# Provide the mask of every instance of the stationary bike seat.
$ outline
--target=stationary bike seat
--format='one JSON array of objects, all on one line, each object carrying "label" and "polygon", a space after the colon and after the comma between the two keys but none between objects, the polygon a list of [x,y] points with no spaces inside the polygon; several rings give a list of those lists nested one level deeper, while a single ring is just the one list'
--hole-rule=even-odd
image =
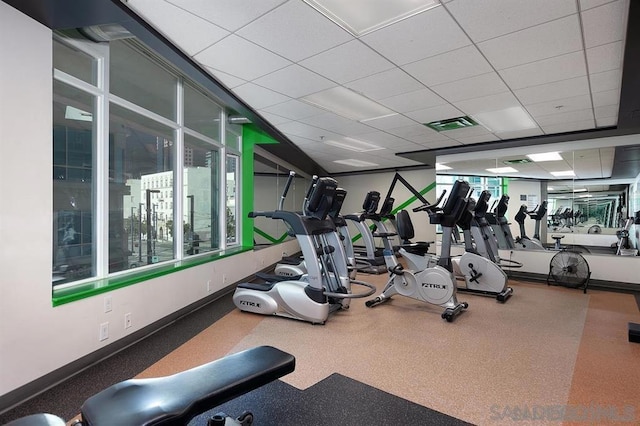
[{"label": "stationary bike seat", "polygon": [[80,409],[83,421],[92,426],[133,425],[139,426],[154,425],[185,425],[192,418],[199,414],[294,371],[295,367],[295,359],[292,355],[270,346],[260,346],[224,357],[210,363],[166,377],[145,379],[132,379],[114,385],[87,399]]}]

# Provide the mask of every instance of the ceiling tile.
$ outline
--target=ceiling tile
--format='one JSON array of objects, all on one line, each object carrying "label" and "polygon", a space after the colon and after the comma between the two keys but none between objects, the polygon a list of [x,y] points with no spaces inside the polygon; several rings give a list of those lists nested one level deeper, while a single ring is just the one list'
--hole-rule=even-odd
[{"label": "ceiling tile", "polygon": [[508,132],[500,132],[500,139],[504,140],[536,136],[544,134],[540,128],[534,128],[532,129],[528,129],[516,131]]},{"label": "ceiling tile", "polygon": [[227,87],[232,89],[233,88],[241,85],[246,83],[246,81],[237,77],[209,67],[205,67],[209,73],[211,73],[216,79]]},{"label": "ceiling tile", "polygon": [[305,138],[314,141],[320,141],[322,136],[326,139],[340,139],[341,135],[299,122],[295,121],[290,121],[292,122],[285,123],[278,126],[279,130],[288,136],[293,135]]},{"label": "ceiling tile", "polygon": [[[251,80],[285,67],[290,64],[290,62],[254,44],[234,35],[230,35],[212,46],[204,50],[195,56],[194,59],[204,65],[234,76],[246,80]],[[233,57],[233,61],[228,59]]]},{"label": "ceiling tile", "polygon": [[434,86],[431,89],[448,101],[451,102],[481,97],[487,95],[498,94],[509,90],[500,77],[494,72],[484,74],[440,85]]},{"label": "ceiling tile", "polygon": [[618,105],[616,104],[614,105],[609,105],[596,107],[594,110],[596,118],[602,118],[617,117],[618,113]]},{"label": "ceiling tile", "polygon": [[418,110],[433,106],[445,104],[447,102],[432,91],[426,88],[382,99],[378,101],[380,103],[395,111],[402,113]]},{"label": "ceiling tile", "polygon": [[617,41],[622,40],[624,36],[624,24],[628,6],[626,2],[620,1],[616,1],[597,7],[582,12],[582,21],[584,32],[585,46],[588,48]]},{"label": "ceiling tile", "polygon": [[472,44],[470,40],[443,7],[436,7],[361,37],[364,42],[398,65],[402,65]]},{"label": "ceiling tile", "polygon": [[294,64],[254,80],[255,83],[291,97],[296,98],[334,87],[335,83],[319,75],[299,66]]},{"label": "ceiling tile", "polygon": [[[228,31],[216,25],[165,1],[149,0],[130,0],[127,4],[155,28],[182,49],[188,55],[192,56],[230,34]],[[183,31],[187,27],[191,31]]]},{"label": "ceiling tile", "polygon": [[489,133],[489,134],[475,136],[465,137],[459,137],[455,139],[464,145],[467,145],[501,140],[499,137],[493,134]]},{"label": "ceiling tile", "polygon": [[[547,128],[558,124],[565,123],[582,122],[589,119],[593,120],[593,116],[594,117],[592,109],[584,109],[586,110],[573,111],[565,113],[561,113],[543,116],[536,117],[536,120],[541,127],[547,132]],[[593,121],[592,122],[593,127]]]},{"label": "ceiling tile", "polygon": [[592,94],[593,98],[594,107],[597,107],[611,105],[618,105],[619,101],[619,95],[620,97],[619,90],[612,90],[601,92],[597,92]]},{"label": "ceiling tile", "polygon": [[545,133],[549,134],[566,132],[590,129],[594,127],[594,119],[585,120],[574,122],[561,122],[559,123],[546,125],[542,127]]},{"label": "ceiling tile", "polygon": [[585,60],[583,52],[576,52],[568,54],[506,69],[499,71],[504,80],[513,90],[520,89],[582,76],[587,74]]},{"label": "ceiling tile", "polygon": [[360,139],[371,142],[377,145],[387,147],[391,147],[397,145],[406,144],[410,144],[410,142],[404,139],[384,131],[374,130],[376,129],[371,129],[371,132],[360,135]]},{"label": "ceiling tile", "polygon": [[449,2],[446,7],[457,21],[465,30],[475,43],[530,27],[572,14],[577,13],[575,0],[511,0],[506,2],[502,0],[484,0],[480,2],[473,2],[462,0]]},{"label": "ceiling tile", "polygon": [[261,109],[273,105],[285,102],[290,99],[288,97],[252,83],[246,83],[246,84],[236,87],[233,91],[241,98],[255,109]]},{"label": "ceiling tile", "polygon": [[371,132],[372,128],[364,124],[351,120],[330,112],[326,112],[322,114],[300,119],[299,121],[313,126],[331,131],[342,135],[349,136],[359,135],[365,133]]},{"label": "ceiling tile", "polygon": [[446,139],[448,140],[434,141],[427,141],[423,143],[421,143],[421,145],[428,149],[439,149],[452,147],[464,145],[460,142],[452,139]]},{"label": "ceiling tile", "polygon": [[493,136],[493,134],[480,124],[475,126],[447,131],[440,132],[441,135],[448,137],[452,139],[459,140],[462,138],[466,138],[478,136],[487,136],[485,137]]},{"label": "ceiling tile", "polygon": [[208,0],[170,0],[170,2],[227,30],[234,31],[254,20],[270,10],[285,2],[287,0],[263,0],[256,2],[253,0],[216,0],[215,2]]},{"label": "ceiling tile", "polygon": [[597,127],[606,127],[613,126],[617,125],[617,116],[613,117],[601,118],[596,118],[596,121]]},{"label": "ceiling tile", "polygon": [[589,75],[591,86],[592,92],[601,92],[611,90],[616,90],[620,88],[621,78],[622,71],[618,69]]},{"label": "ceiling tile", "polygon": [[590,95],[581,95],[579,96],[566,98],[534,104],[527,105],[526,108],[529,113],[534,117],[567,112],[592,108],[591,97]]},{"label": "ceiling tile", "polygon": [[274,114],[261,110],[263,111],[259,111],[260,115],[267,120],[267,121],[275,126],[291,121],[290,119]]},{"label": "ceiling tile", "polygon": [[623,43],[620,41],[611,43],[591,48],[586,50],[588,67],[589,67],[589,73],[597,73],[615,69],[619,69],[622,68],[623,60],[622,55]]},{"label": "ceiling tile", "polygon": [[387,130],[388,134],[389,133],[408,140],[412,140],[411,137],[415,136],[419,136],[428,139],[438,140],[439,139],[445,138],[438,133],[431,129],[421,124],[412,124],[414,125],[405,126],[397,128]]},{"label": "ceiling tile", "polygon": [[478,98],[455,102],[454,103],[455,106],[466,114],[475,114],[483,112],[495,111],[518,106],[521,106],[516,97],[510,92],[504,92],[504,93],[486,96]]},{"label": "ceiling tile", "polygon": [[586,76],[582,76],[576,78],[559,81],[517,90],[513,91],[523,105],[536,104],[542,102],[565,98],[575,96],[589,94],[589,84]]},{"label": "ceiling tile", "polygon": [[611,2],[611,0],[579,0],[580,6],[580,10],[583,11],[592,8]]},{"label": "ceiling tile", "polygon": [[563,18],[483,42],[478,44],[479,49],[497,70],[508,68],[582,50],[582,36],[578,18],[576,14]]},{"label": "ceiling tile", "polygon": [[378,100],[405,93],[417,90],[424,89],[424,86],[407,74],[399,69],[396,68],[353,81],[345,84],[345,86],[374,100]]},{"label": "ceiling tile", "polygon": [[376,52],[358,40],[353,40],[304,60],[298,64],[339,83],[343,83],[361,78],[393,68],[394,65]]},{"label": "ceiling tile", "polygon": [[420,123],[428,123],[434,121],[457,117],[465,115],[460,110],[449,104],[445,104],[437,106],[426,108],[406,113],[404,114],[408,117]]},{"label": "ceiling tile", "polygon": [[408,64],[402,67],[402,68],[429,87],[458,80],[486,73],[492,71],[491,66],[474,46],[469,46],[463,48]]},{"label": "ceiling tile", "polygon": [[252,41],[261,46],[295,62],[299,61],[353,39],[351,35],[305,3],[301,1],[291,1],[273,10],[239,30],[237,34]]},{"label": "ceiling tile", "polygon": [[365,124],[372,127],[382,130],[390,129],[415,124],[415,122],[409,118],[400,114],[396,114],[389,116],[380,118],[372,120],[366,120]]},{"label": "ceiling tile", "polygon": [[291,100],[286,102],[263,109],[264,111],[279,115],[279,116],[295,120],[322,114],[326,112],[325,110],[297,100]]}]

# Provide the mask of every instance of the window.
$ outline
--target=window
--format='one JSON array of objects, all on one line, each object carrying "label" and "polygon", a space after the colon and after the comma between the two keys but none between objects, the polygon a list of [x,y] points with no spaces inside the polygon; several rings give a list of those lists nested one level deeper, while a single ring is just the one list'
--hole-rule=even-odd
[{"label": "window", "polygon": [[167,260],[174,259],[172,231],[167,228],[172,224],[173,210],[163,207],[163,194],[167,189],[168,177],[172,175],[173,163],[174,131],[170,128],[115,104],[110,104],[109,142],[109,177],[108,181],[109,213],[109,272],[113,273],[131,268]]},{"label": "window", "polygon": [[95,97],[60,82],[55,81],[53,91],[53,226],[53,261],[52,266],[54,283],[71,279],[77,280],[95,276],[96,270],[93,224],[94,220],[93,200],[95,195],[93,162],[94,156],[95,123],[93,119],[95,108]]},{"label": "window", "polygon": [[154,61],[149,54],[141,48],[126,40],[117,40],[109,43],[110,58],[109,81],[110,92],[115,95],[168,119],[176,120],[176,93],[177,77]]},{"label": "window", "polygon": [[233,244],[238,242],[237,227],[238,208],[237,203],[238,198],[237,193],[237,188],[239,179],[238,172],[238,167],[239,159],[237,155],[227,155],[226,164],[226,227],[227,243]]},{"label": "window", "polygon": [[189,135],[185,135],[185,152],[190,154],[185,156],[183,177],[184,199],[183,221],[184,243],[184,255],[195,255],[203,252],[215,250],[220,248],[219,226],[219,183],[220,161],[219,149],[212,144]]},{"label": "window", "polygon": [[[54,204],[52,277],[53,285],[62,288],[163,262],[168,262],[223,249],[238,242],[237,208],[241,137],[241,127],[223,130],[224,109],[205,89],[183,77],[135,40],[118,40],[102,45],[55,35],[53,46],[54,80],[53,95],[53,182]],[[227,166],[233,179],[224,179]]]},{"label": "window", "polygon": [[[436,193],[439,197],[443,190],[447,191],[443,200],[441,206],[445,203],[455,181],[460,179],[465,180],[469,183],[472,190],[470,197],[478,199],[477,198],[483,190],[489,190],[491,193],[491,199],[489,202],[489,209],[492,210],[492,204],[500,199],[502,192],[502,178],[498,177],[463,176],[443,175],[437,175],[436,180]],[[437,233],[441,233],[442,229],[440,225],[436,226]],[[428,200],[431,202],[435,202],[435,200]]]}]

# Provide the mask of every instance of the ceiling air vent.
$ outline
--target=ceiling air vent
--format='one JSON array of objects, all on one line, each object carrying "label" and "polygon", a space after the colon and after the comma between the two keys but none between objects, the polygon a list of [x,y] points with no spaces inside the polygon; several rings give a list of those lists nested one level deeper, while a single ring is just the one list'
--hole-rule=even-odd
[{"label": "ceiling air vent", "polygon": [[428,123],[422,123],[426,126],[434,130],[439,132],[453,130],[475,126],[478,124],[474,120],[467,116],[460,117],[447,119],[435,121]]},{"label": "ceiling air vent", "polygon": [[532,161],[532,160],[525,158],[522,159],[506,160],[503,161],[504,164],[509,165],[520,164],[524,164],[531,163]]}]

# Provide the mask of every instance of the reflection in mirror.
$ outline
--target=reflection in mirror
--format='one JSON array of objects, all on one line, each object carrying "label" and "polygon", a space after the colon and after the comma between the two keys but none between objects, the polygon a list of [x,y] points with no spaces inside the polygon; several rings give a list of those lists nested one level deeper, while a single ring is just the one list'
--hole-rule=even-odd
[{"label": "reflection in mirror", "polygon": [[[301,211],[304,197],[310,180],[297,174],[287,192],[283,201],[282,198],[290,170],[268,159],[256,154],[254,161],[254,211],[270,211],[277,210],[282,202],[282,209],[288,211]],[[258,217],[254,219],[254,231],[253,240],[255,249],[263,248],[295,238],[289,231],[283,221],[262,217]]]},{"label": "reflection in mirror", "polygon": [[[639,198],[640,164],[640,147],[627,138],[610,138],[606,140],[583,141],[579,144],[586,149],[573,150],[566,144],[562,144],[439,156],[438,163],[446,165],[450,169],[438,170],[438,174],[454,175],[499,176],[506,178],[504,187],[510,197],[509,210],[507,214],[514,236],[519,235],[518,224],[514,224],[514,217],[521,205],[526,203],[529,210],[546,200],[548,204],[546,217],[542,219],[540,237],[546,247],[555,246],[553,236],[563,235],[562,245],[580,245],[594,248],[591,253],[602,254],[614,254],[637,253],[636,226],[631,219],[640,208]],[[630,247],[630,251],[619,250],[623,237],[628,234],[629,238],[623,243]],[[534,221],[527,218],[526,233],[533,232]],[[543,156],[526,155],[527,150]]]}]

